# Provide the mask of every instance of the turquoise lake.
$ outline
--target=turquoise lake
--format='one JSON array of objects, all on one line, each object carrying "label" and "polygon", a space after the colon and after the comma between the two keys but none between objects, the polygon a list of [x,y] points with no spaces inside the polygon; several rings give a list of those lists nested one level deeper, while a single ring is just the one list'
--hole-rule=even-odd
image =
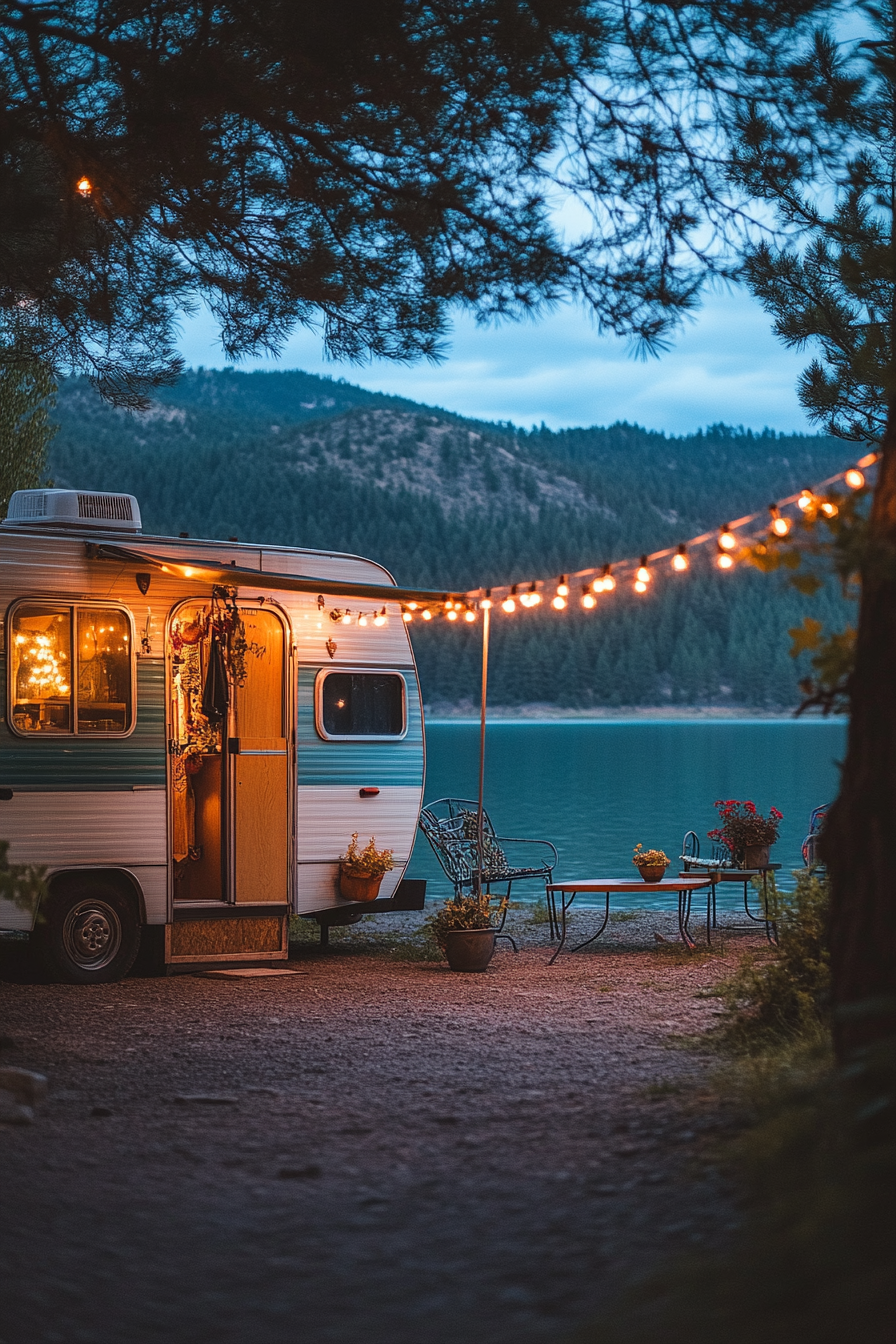
[{"label": "turquoise lake", "polygon": [[[686,830],[696,830],[705,854],[710,852],[706,832],[718,822],[713,805],[718,798],[751,799],[764,814],[774,805],[785,815],[772,858],[782,864],[779,884],[792,887],[790,870],[801,865],[800,849],[812,808],[835,797],[846,736],[845,720],[754,720],[713,720],[497,721],[487,727],[485,802],[499,835],[549,839],[559,849],[558,877],[637,876],[630,859],[636,843],[663,849],[676,866]],[[426,727],[427,761],[426,802],[447,796],[475,798],[477,787],[479,727],[475,723],[432,721]],[[407,875],[427,878],[429,896],[449,895],[451,888],[420,832]],[[514,891],[514,899],[537,899],[537,883],[522,883]],[[646,894],[631,905],[649,906],[652,898]],[[734,887],[725,904],[736,901]]]}]

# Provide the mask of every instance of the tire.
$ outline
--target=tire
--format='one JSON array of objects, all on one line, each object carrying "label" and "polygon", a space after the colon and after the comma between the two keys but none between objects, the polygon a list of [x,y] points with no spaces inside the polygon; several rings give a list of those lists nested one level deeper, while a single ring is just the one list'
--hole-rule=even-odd
[{"label": "tire", "polygon": [[141,927],[133,902],[112,883],[98,878],[86,878],[66,885],[62,890],[52,893],[42,909],[36,932],[39,953],[48,971],[54,978],[77,984],[99,984],[121,980],[132,967],[140,947]]}]

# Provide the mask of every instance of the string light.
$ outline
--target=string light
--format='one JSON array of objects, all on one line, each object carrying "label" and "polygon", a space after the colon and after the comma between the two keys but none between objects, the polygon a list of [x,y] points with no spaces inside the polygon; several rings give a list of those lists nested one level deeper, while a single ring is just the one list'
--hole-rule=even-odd
[{"label": "string light", "polygon": [[[855,465],[819,484],[817,493],[807,486],[799,494],[783,500],[783,508],[795,504],[812,518],[818,513],[830,520],[840,512],[837,499],[825,498],[822,492],[841,480],[850,490],[861,490],[867,483],[864,471],[879,461],[880,453],[872,452],[859,460]],[[738,539],[730,523],[725,523],[715,535],[716,566],[724,571],[734,568]],[[582,608],[593,610],[598,604],[594,595],[615,590],[617,583],[610,564],[606,563],[597,577],[580,587]],[[543,581],[532,580],[521,595],[516,584],[504,591],[508,594],[500,604],[507,614],[514,613],[517,602],[526,609],[541,604]],[[475,620],[475,608],[487,610],[493,607],[492,590],[486,589],[481,600],[470,593],[473,604],[456,601],[453,596],[443,598],[444,612],[451,619],[458,619],[456,613],[463,613],[466,621]],[[690,568],[689,546],[702,545],[714,539],[710,533],[692,538],[689,543],[681,543],[672,551],[660,551],[653,557],[657,561],[671,555],[671,569],[681,574]],[[781,505],[770,504],[768,528],[775,537],[787,537],[793,529],[793,520],[781,513]],[[646,593],[654,577],[645,554],[633,577],[634,592],[641,594]],[[550,604],[557,612],[565,609],[570,591],[568,575],[562,574]],[[761,520],[761,514],[755,513],[738,520],[735,527],[744,528]],[[432,620],[432,612],[425,606],[421,612],[422,619]],[[377,624],[385,624],[385,606],[382,615],[374,618]],[[633,562],[627,560],[619,562],[628,573]],[[586,570],[574,577],[583,579],[595,570]],[[408,603],[404,611],[416,609],[417,604]],[[757,533],[751,539],[762,547]]]},{"label": "string light", "polygon": [[456,610],[455,611],[452,603],[451,609],[447,610],[446,614],[448,621],[456,621],[458,618],[458,614]]},{"label": "string light", "polygon": [[419,603],[412,601],[407,604],[408,610],[415,613],[418,609]]},{"label": "string light", "polygon": [[374,625],[380,627],[384,626],[387,622],[387,615],[385,606],[374,616]]},{"label": "string light", "polygon": [[366,627],[368,623],[368,619],[366,614],[360,614],[358,620],[358,625],[362,627]]},{"label": "string light", "polygon": [[413,612],[407,609],[402,611],[402,618],[405,623],[410,623],[413,619]]},{"label": "string light", "polygon": [[76,184],[76,190],[85,198],[91,194],[93,189],[92,183],[88,177],[82,176]]}]

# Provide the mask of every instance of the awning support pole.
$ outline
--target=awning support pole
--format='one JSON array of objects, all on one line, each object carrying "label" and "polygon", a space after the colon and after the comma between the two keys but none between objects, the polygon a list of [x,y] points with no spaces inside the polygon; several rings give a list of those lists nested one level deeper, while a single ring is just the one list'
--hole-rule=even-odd
[{"label": "awning support pole", "polygon": [[490,610],[488,606],[482,609],[483,621],[482,634],[481,702],[477,824],[477,865],[475,885],[475,895],[480,898],[482,891],[483,819],[485,744],[490,620]]}]

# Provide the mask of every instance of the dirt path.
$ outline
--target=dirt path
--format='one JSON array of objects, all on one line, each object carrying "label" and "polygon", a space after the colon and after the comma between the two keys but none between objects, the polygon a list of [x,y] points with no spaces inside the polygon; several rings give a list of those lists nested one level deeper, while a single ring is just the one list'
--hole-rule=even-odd
[{"label": "dirt path", "polygon": [[370,942],[383,922],[360,926],[325,955],[306,949],[292,965],[300,974],[262,980],[136,978],[104,988],[4,983],[3,1029],[13,1040],[2,1061],[47,1072],[51,1095],[31,1127],[0,1129],[4,1199],[2,1344],[476,1344],[520,1344],[558,1338],[671,1250],[716,1242],[732,1224],[731,1203],[704,1150],[719,1120],[699,1089],[710,1059],[669,1039],[706,1030],[718,1005],[697,995],[731,966],[744,941],[729,942],[729,956],[693,957],[652,939],[654,927],[673,937],[671,920],[652,915],[610,927],[611,940],[548,969],[543,930],[526,927],[520,955],[502,949],[484,975],[456,975],[439,963],[398,961]]}]

